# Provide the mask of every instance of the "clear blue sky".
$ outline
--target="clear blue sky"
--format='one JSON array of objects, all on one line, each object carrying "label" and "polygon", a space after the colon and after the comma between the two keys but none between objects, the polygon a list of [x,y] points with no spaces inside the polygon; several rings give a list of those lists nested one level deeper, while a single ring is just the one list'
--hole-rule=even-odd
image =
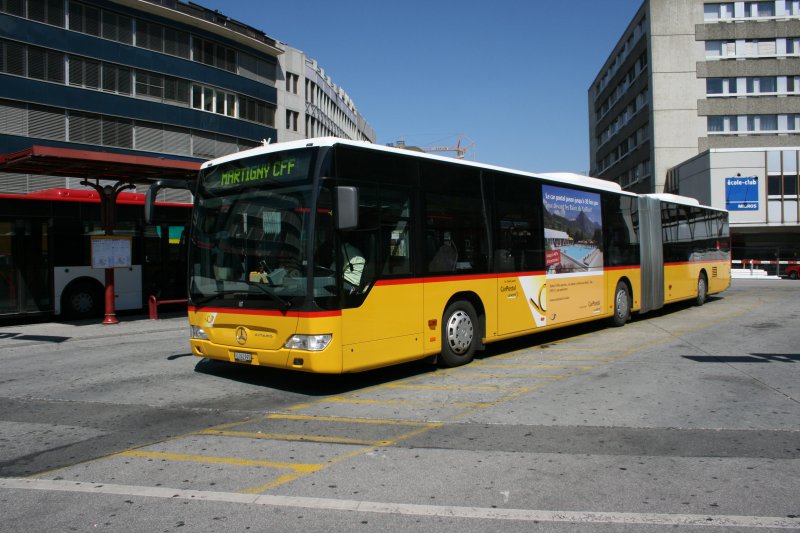
[{"label": "clear blue sky", "polygon": [[417,146],[454,145],[461,133],[475,145],[468,157],[482,162],[531,171],[564,171],[585,173],[589,170],[587,89],[643,0],[438,0],[397,2],[378,0],[195,0],[198,4],[248,24],[316,59],[336,84],[344,88],[376,132],[381,145],[402,139]]}]

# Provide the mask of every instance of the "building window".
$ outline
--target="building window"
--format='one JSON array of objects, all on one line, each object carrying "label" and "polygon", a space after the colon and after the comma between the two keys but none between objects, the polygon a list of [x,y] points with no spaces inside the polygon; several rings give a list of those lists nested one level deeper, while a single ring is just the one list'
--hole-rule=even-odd
[{"label": "building window", "polygon": [[265,102],[246,97],[239,97],[239,118],[259,123],[268,126],[275,127],[275,107]]},{"label": "building window", "polygon": [[148,97],[160,100],[164,97],[164,77],[157,74],[144,71],[136,71],[136,95],[140,97]]},{"label": "building window", "polygon": [[206,87],[197,85],[193,85],[192,90],[192,100],[191,105],[195,109],[233,117],[237,116],[237,97],[234,93],[230,93],[210,87]]},{"label": "building window", "polygon": [[286,129],[293,131],[298,131],[299,112],[288,110],[286,110]]},{"label": "building window", "polygon": [[705,42],[706,59],[717,59],[732,58],[736,57],[736,42],[734,41],[710,40]]},{"label": "building window", "polygon": [[710,96],[719,95],[737,95],[737,78],[708,78],[706,81],[706,94]]},{"label": "building window", "polygon": [[773,17],[775,16],[775,1],[757,1],[755,2],[745,2],[745,15],[752,18]]},{"label": "building window", "polygon": [[69,7],[69,29],[75,31],[82,33],[96,36],[100,36],[100,10],[95,7],[76,2],[70,2]]},{"label": "building window", "polygon": [[28,2],[28,19],[56,26],[64,27],[65,21],[64,3],[63,0],[32,0]]},{"label": "building window", "polygon": [[747,118],[747,132],[775,132],[778,130],[777,123],[777,115],[749,115]]},{"label": "building window", "polygon": [[96,89],[100,89],[100,62],[74,56],[69,56],[69,84],[75,86]]},{"label": "building window", "polygon": [[732,19],[734,15],[734,2],[724,3],[704,4],[704,21],[714,21]]},{"label": "building window", "polygon": [[190,57],[190,37],[188,33],[167,27],[164,28],[164,53],[182,58],[189,59]]},{"label": "building window", "polygon": [[707,119],[707,129],[708,133],[729,133],[738,131],[738,116],[709,116]]},{"label": "building window", "polygon": [[270,83],[274,83],[276,76],[276,68],[274,63],[270,63],[264,60],[243,52],[239,52],[238,56],[239,64],[239,74],[244,77],[258,81]]},{"label": "building window", "polygon": [[754,40],[749,40],[745,41],[745,57],[775,57],[777,54],[777,50],[776,39],[758,39]]},{"label": "building window", "polygon": [[128,68],[109,64],[102,64],[102,91],[127,95],[131,95],[132,79],[132,70]]},{"label": "building window", "polygon": [[286,92],[294,94],[298,94],[299,75],[287,72],[286,75]]},{"label": "building window", "polygon": [[115,13],[107,11],[102,11],[102,37],[110,40],[127,44],[133,44],[133,19],[127,16],[119,15]]},{"label": "building window", "polygon": [[25,17],[25,0],[0,0],[0,11],[6,13],[22,17]]},{"label": "building window", "polygon": [[769,76],[767,77],[748,77],[746,82],[747,94],[775,94],[777,91],[777,78],[774,76]]},{"label": "building window", "polygon": [[65,58],[64,54],[50,50],[34,47],[28,47],[28,77],[41,80],[54,82],[63,83],[65,79]]},{"label": "building window", "polygon": [[164,76],[164,100],[174,102],[185,105],[189,105],[190,100],[189,95],[189,91],[190,83],[186,80],[181,79],[169,76]]},{"label": "building window", "polygon": [[192,42],[192,60],[232,72],[236,72],[236,54],[234,50],[207,40],[202,39],[198,37],[193,37]]}]

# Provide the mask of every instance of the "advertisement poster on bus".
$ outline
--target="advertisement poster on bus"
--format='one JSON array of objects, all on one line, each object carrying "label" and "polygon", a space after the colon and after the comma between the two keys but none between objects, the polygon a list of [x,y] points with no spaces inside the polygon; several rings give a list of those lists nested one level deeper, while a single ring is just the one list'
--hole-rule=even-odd
[{"label": "advertisement poster on bus", "polygon": [[524,292],[537,325],[550,325],[588,318],[602,312],[604,300],[603,282],[602,215],[600,194],[556,186],[544,185],[542,189],[545,241],[545,275],[521,280]]}]

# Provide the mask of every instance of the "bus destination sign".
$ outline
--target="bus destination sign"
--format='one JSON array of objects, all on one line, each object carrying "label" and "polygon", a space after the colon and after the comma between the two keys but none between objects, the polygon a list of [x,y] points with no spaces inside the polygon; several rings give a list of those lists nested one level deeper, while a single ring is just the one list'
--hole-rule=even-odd
[{"label": "bus destination sign", "polygon": [[238,188],[247,186],[293,182],[304,180],[309,176],[310,153],[306,152],[285,153],[269,154],[260,158],[238,160],[223,164],[207,170],[203,178],[204,185],[210,189]]}]

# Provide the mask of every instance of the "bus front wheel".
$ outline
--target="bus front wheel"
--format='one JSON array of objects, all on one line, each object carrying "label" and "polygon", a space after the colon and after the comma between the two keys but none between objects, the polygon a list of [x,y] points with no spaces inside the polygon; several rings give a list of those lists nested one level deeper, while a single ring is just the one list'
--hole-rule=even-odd
[{"label": "bus front wheel", "polygon": [[701,273],[698,280],[697,291],[696,306],[702,306],[706,302],[708,293],[708,284],[705,273]]},{"label": "bus front wheel", "polygon": [[631,299],[628,288],[625,282],[619,281],[615,290],[614,301],[614,313],[611,322],[613,326],[620,327],[630,320],[631,314]]},{"label": "bus front wheel", "polygon": [[439,361],[442,366],[453,367],[467,364],[473,359],[478,340],[477,321],[475,309],[468,301],[456,301],[448,306],[443,316],[442,331],[442,348]]}]

